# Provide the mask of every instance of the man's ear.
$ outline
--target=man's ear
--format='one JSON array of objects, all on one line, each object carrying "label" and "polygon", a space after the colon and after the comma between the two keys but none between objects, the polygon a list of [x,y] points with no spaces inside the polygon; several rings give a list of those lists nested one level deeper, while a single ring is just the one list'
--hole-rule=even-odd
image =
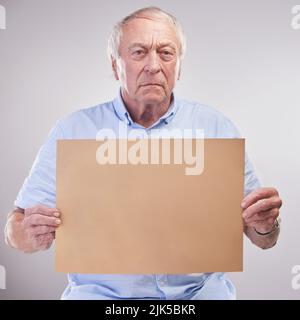
[{"label": "man's ear", "polygon": [[117,65],[116,58],[115,60],[112,56],[111,58],[112,64],[112,68],[114,75],[115,78],[118,82],[119,78],[117,70]]},{"label": "man's ear", "polygon": [[177,80],[179,80],[181,75],[181,61],[180,63],[178,73]]},{"label": "man's ear", "polygon": [[181,69],[180,67],[178,74],[177,80],[179,80],[181,75]]}]

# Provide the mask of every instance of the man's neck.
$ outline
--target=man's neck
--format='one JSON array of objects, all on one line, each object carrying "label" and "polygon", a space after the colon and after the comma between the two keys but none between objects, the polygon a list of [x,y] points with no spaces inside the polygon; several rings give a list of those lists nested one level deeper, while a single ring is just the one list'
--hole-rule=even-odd
[{"label": "man's neck", "polygon": [[156,122],[165,114],[166,114],[170,107],[172,101],[172,97],[170,100],[159,103],[138,103],[140,102],[131,103],[127,101],[123,98],[123,100],[125,104],[125,106],[129,113],[133,121],[147,128],[151,126]]}]

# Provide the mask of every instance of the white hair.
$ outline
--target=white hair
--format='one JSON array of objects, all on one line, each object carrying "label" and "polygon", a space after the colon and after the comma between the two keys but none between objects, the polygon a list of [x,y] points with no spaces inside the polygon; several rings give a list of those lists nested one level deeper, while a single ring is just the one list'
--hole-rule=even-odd
[{"label": "white hair", "polygon": [[157,7],[153,6],[148,6],[150,7],[145,7],[138,10],[130,14],[123,19],[114,26],[108,41],[108,46],[107,51],[109,59],[119,60],[119,49],[124,25],[136,18],[144,16],[146,17],[151,16],[151,17],[155,16],[164,17],[174,26],[180,45],[179,59],[182,61],[184,57],[186,49],[186,39],[184,34],[183,29],[176,17],[165,11]]}]

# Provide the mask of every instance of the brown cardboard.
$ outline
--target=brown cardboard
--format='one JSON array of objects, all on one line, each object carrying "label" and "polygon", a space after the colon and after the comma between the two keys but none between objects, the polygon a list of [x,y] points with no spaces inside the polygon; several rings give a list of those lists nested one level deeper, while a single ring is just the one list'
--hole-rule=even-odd
[{"label": "brown cardboard", "polygon": [[96,154],[100,141],[90,140],[59,140],[57,150],[57,207],[62,211],[62,224],[56,232],[56,271],[77,273],[142,274],[164,273],[170,274],[212,272],[243,271],[243,238],[241,209],[240,204],[243,197],[244,175],[244,139],[205,139],[204,144],[204,169],[201,175],[184,175],[185,164],[153,164],[99,165],[96,160]]}]

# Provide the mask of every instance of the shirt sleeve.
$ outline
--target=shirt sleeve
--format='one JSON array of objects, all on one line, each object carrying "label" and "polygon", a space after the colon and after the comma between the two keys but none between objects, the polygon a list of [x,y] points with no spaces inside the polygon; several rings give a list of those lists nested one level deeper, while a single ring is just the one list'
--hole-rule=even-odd
[{"label": "shirt sleeve", "polygon": [[[261,187],[260,181],[259,180],[256,174],[253,166],[251,162],[247,153],[246,151],[245,154],[245,163],[244,184],[244,196],[248,195],[250,192],[256,189]],[[224,122],[223,120],[220,127],[221,131],[220,135],[224,138],[241,138],[241,134],[240,133],[233,123],[227,118],[226,117]]]},{"label": "shirt sleeve", "polygon": [[63,139],[63,131],[59,120],[49,133],[43,145],[39,150],[28,176],[25,180],[20,190],[14,203],[15,206],[24,209],[40,204],[49,207],[55,207],[56,203],[56,141],[59,139]]},{"label": "shirt sleeve", "polygon": [[259,180],[255,172],[252,164],[246,152],[245,157],[245,172],[244,191],[244,196],[248,195],[250,192],[261,187],[260,181]]}]

